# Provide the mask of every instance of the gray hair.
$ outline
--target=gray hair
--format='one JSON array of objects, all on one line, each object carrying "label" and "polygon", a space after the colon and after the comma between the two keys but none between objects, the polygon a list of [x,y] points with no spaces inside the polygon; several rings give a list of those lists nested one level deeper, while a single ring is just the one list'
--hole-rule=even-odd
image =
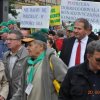
[{"label": "gray hair", "polygon": [[18,30],[12,30],[8,33],[11,34],[15,34],[17,39],[22,39],[23,37],[22,33]]},{"label": "gray hair", "polygon": [[90,24],[87,19],[82,18],[78,18],[78,20],[77,18],[75,22],[79,22],[84,23],[84,29],[89,29],[90,28]]},{"label": "gray hair", "polygon": [[36,43],[43,46],[43,49],[46,50],[47,48],[47,44],[44,42],[39,40],[35,40],[35,44]]},{"label": "gray hair", "polygon": [[100,40],[96,40],[98,41],[93,41],[88,44],[87,49],[87,53],[90,54],[94,54],[95,51],[100,52]]},{"label": "gray hair", "polygon": [[57,33],[58,38],[59,37],[63,37],[64,35],[65,33],[66,35],[66,31],[64,30],[58,30]]}]

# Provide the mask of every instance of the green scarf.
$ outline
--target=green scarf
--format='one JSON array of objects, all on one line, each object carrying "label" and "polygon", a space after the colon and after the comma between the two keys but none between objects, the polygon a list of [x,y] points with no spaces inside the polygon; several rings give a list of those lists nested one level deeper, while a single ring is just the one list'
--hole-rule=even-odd
[{"label": "green scarf", "polygon": [[43,60],[45,56],[45,52],[44,52],[38,56],[38,58],[33,61],[32,60],[31,58],[28,59],[28,63],[30,68],[30,72],[29,72],[27,80],[27,84],[32,83],[36,70],[38,69],[33,66],[39,62],[39,61]]}]

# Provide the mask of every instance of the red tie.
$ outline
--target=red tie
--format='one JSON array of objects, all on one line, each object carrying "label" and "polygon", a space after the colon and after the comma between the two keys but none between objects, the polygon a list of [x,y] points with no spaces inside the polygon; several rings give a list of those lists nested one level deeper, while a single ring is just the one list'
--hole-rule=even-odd
[{"label": "red tie", "polygon": [[76,53],[75,65],[80,64],[80,60],[81,48],[81,42],[82,41],[78,40],[78,45]]}]

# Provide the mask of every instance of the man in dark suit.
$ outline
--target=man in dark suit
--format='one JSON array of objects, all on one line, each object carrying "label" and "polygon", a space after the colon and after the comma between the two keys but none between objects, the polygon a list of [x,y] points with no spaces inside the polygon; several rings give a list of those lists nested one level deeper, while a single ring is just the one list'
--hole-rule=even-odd
[{"label": "man in dark suit", "polygon": [[[92,41],[92,39],[90,39],[87,35],[87,34],[89,27],[90,24],[89,23],[86,19],[82,18],[80,18],[76,20],[74,24],[74,32],[75,36],[68,39],[64,39],[62,50],[60,56],[60,57],[64,62],[66,65],[70,67],[75,65],[78,64],[83,63],[86,58],[86,47],[88,43]],[[78,63],[76,63],[76,58],[79,57],[78,59]],[[77,54],[77,50],[78,52],[81,54]],[[81,48],[80,49],[80,53],[78,49]],[[78,55],[77,57],[75,56]],[[79,48],[78,47],[79,45]]]},{"label": "man in dark suit", "polygon": [[92,41],[92,42],[88,44],[87,49],[87,58],[88,60],[83,63],[79,65],[76,65],[76,66],[69,69],[61,86],[59,94],[59,100],[100,100],[100,40],[96,40],[98,41]]}]

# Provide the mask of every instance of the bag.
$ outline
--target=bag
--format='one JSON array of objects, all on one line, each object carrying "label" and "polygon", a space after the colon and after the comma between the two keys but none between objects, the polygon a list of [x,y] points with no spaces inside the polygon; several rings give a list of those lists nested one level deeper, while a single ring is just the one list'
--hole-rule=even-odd
[{"label": "bag", "polygon": [[[53,80],[53,84],[57,93],[59,93],[59,90],[60,90],[60,83],[56,79]],[[53,64],[52,65],[51,58],[50,58],[50,67],[52,71],[54,76],[54,67],[53,67]],[[55,77],[54,77],[55,78]]]}]

